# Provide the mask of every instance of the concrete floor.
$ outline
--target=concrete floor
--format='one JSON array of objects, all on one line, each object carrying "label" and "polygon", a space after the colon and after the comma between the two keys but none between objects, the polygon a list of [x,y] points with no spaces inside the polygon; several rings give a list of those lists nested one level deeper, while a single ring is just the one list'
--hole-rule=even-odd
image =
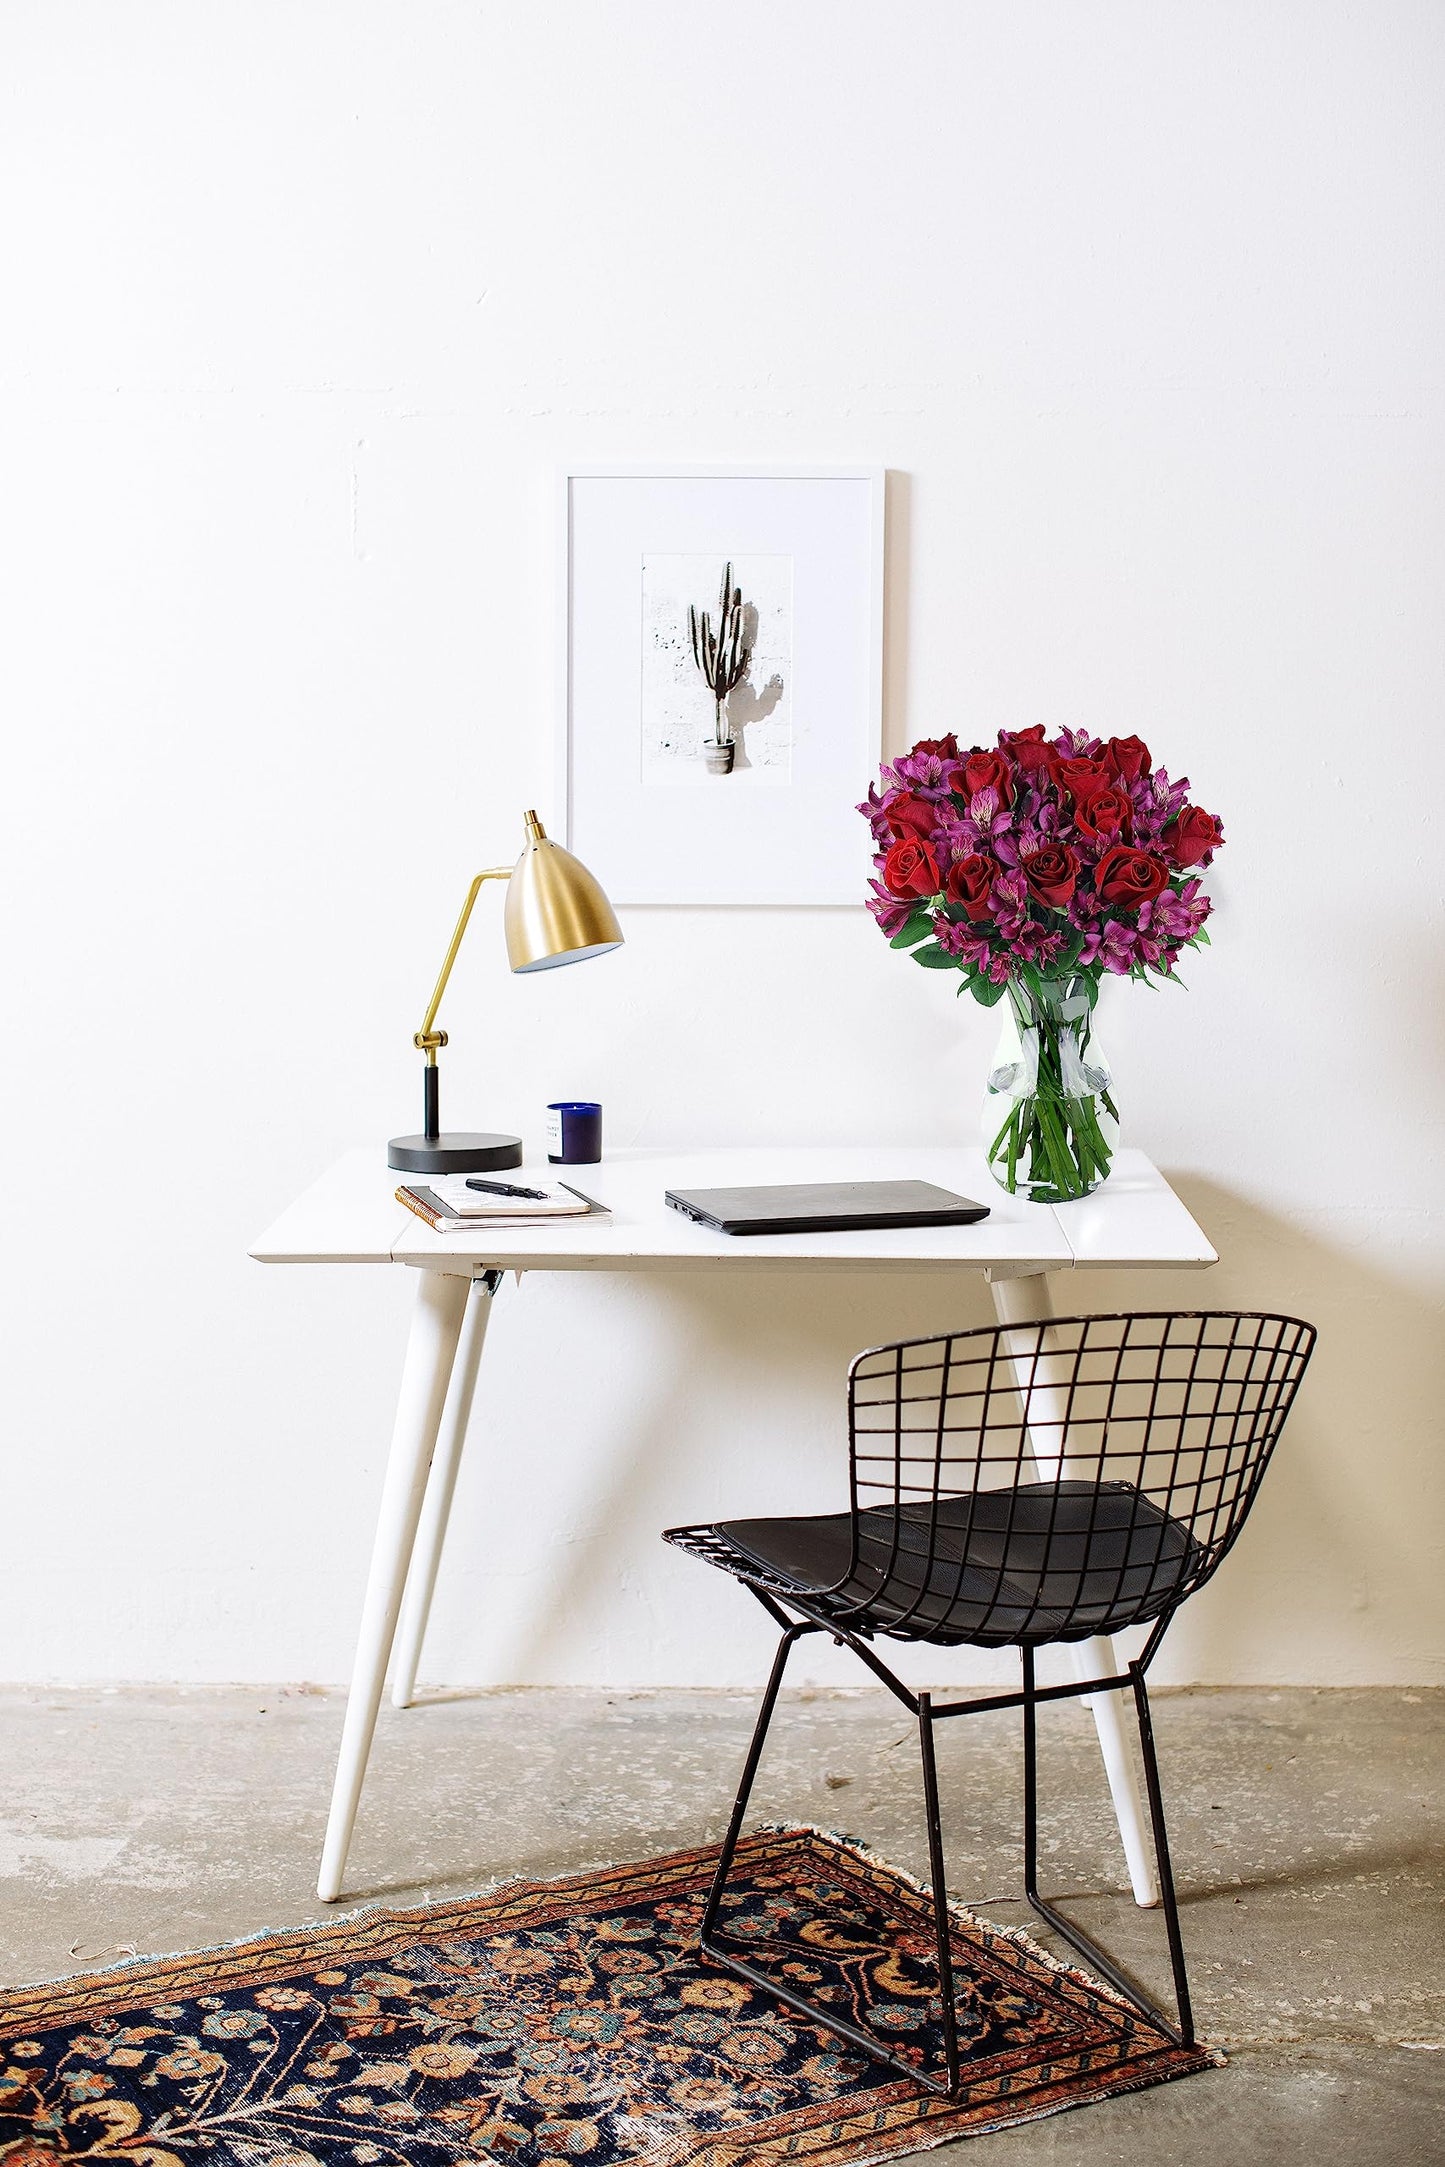
[{"label": "concrete floor", "polygon": [[[1163,1693],[1155,1708],[1200,2031],[1230,2051],[1229,2068],[981,2140],[1002,2167],[1194,2167],[1197,2162],[1445,2162],[1445,1865],[1436,1806],[1445,1773],[1445,1695],[1425,1691],[1225,1691]],[[0,1984],[20,1984],[334,1915],[316,1903],[314,1878],[343,1704],[339,1693],[302,1689],[0,1690]],[[515,1876],[547,1876],[678,1848],[719,1835],[752,1715],[751,1697],[714,1693],[528,1693],[437,1693],[409,1713],[382,1715],[343,1904],[428,1902]],[[859,1836],[911,1871],[923,1870],[913,1732],[882,1692],[791,1695],[776,1726],[755,1799],[760,1818],[808,1820]],[[1121,1896],[1122,1865],[1087,1714],[1071,1706],[1040,1718],[1046,1883],[1141,1977],[1162,1990],[1168,1974],[1159,1919]],[[1017,1718],[961,1721],[940,1736],[952,1893],[1007,1923],[1019,1922]],[[941,2162],[979,2153],[959,2143],[930,2155]]]}]

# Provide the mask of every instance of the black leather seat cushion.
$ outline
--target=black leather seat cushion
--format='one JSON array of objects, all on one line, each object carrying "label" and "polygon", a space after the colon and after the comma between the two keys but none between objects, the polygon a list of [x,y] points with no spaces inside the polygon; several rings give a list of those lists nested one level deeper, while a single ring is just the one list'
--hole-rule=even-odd
[{"label": "black leather seat cushion", "polygon": [[1176,1598],[1202,1555],[1189,1529],[1128,1484],[1065,1480],[858,1512],[858,1565],[853,1569],[853,1514],[728,1521],[709,1531],[736,1555],[741,1578],[760,1567],[760,1578],[790,1587],[825,1614],[901,1637],[947,1644],[1029,1642],[1106,1633],[1156,1615]]}]

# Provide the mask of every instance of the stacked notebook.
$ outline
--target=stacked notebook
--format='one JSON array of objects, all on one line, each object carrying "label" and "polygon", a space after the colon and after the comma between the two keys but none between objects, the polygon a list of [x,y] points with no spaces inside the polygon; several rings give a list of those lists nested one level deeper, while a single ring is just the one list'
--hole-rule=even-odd
[{"label": "stacked notebook", "polygon": [[605,1211],[605,1207],[560,1183],[547,1183],[520,1174],[506,1185],[535,1194],[509,1195],[471,1188],[465,1175],[434,1176],[429,1183],[401,1185],[396,1191],[396,1199],[437,1231],[468,1231],[483,1225],[517,1226]]}]

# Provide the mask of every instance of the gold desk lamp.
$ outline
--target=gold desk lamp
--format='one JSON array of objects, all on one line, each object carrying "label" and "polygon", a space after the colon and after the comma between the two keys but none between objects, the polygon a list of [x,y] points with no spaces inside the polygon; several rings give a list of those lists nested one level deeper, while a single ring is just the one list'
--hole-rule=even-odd
[{"label": "gold desk lamp", "polygon": [[548,838],[534,810],[525,815],[526,840],[517,864],[485,870],[472,881],[428,1008],[413,1043],[425,1056],[423,1133],[391,1139],[387,1164],[414,1173],[464,1173],[512,1169],[522,1164],[522,1140],[513,1136],[464,1132],[440,1133],[438,1051],[448,1043],[447,1032],[435,1029],[436,1017],[481,885],[490,880],[507,880],[503,927],[511,971],[527,973],[582,961],[620,947],[624,938],[612,908],[600,885],[580,861]]}]

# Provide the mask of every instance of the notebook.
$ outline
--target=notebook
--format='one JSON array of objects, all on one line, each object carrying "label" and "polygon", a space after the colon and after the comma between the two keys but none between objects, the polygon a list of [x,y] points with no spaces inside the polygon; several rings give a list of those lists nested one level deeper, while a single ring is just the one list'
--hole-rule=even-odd
[{"label": "notebook", "polygon": [[467,1189],[465,1175],[435,1176],[429,1184],[403,1184],[395,1191],[396,1199],[437,1231],[471,1230],[486,1225],[519,1226],[607,1210],[564,1185],[518,1176],[515,1186],[545,1190],[537,1199],[510,1197]]}]

